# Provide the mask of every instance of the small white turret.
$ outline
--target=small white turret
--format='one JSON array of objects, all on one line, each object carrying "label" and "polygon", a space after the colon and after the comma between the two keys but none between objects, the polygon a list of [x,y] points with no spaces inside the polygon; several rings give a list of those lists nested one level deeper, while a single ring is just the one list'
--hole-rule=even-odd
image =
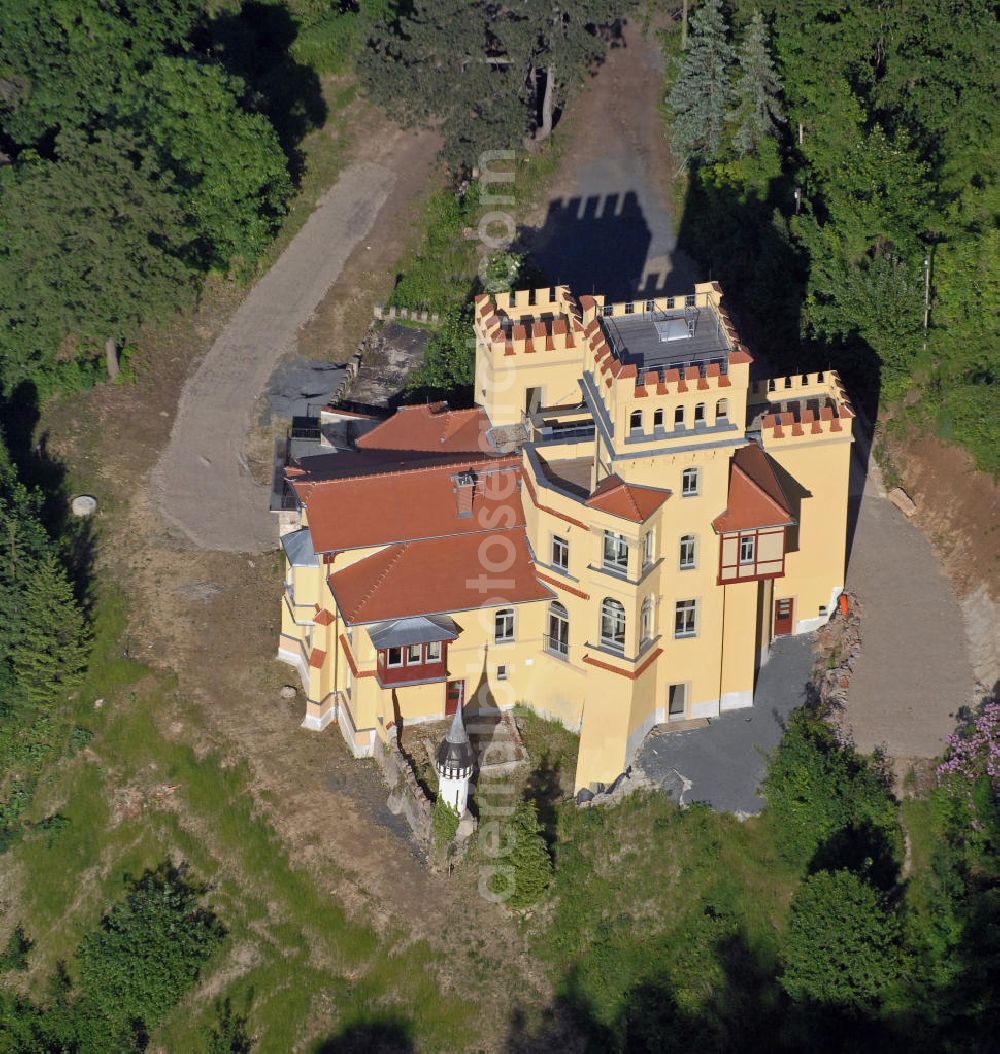
[{"label": "small white turret", "polygon": [[450,806],[455,809],[460,817],[466,813],[471,779],[474,769],[474,755],[469,738],[464,726],[462,709],[460,705],[454,716],[452,724],[447,735],[436,751],[435,766],[439,779],[439,796]]}]

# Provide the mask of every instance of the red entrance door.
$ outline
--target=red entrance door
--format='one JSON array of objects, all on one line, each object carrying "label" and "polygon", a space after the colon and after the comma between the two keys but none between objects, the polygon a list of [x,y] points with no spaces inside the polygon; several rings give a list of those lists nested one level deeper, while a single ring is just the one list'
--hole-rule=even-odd
[{"label": "red entrance door", "polygon": [[776,600],[775,604],[774,625],[774,636],[788,635],[792,633],[793,617],[793,602],[792,598],[782,598]]},{"label": "red entrance door", "polygon": [[453,716],[462,705],[464,700],[464,680],[448,681],[446,688],[446,716]]}]

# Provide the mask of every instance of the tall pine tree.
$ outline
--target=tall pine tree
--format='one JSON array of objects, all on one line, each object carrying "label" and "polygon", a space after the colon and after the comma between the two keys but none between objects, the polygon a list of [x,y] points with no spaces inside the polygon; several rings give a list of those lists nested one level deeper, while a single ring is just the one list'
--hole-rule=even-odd
[{"label": "tall pine tree", "polygon": [[66,574],[53,553],[49,550],[42,558],[25,584],[19,637],[12,650],[12,663],[16,682],[21,696],[30,703],[41,706],[55,701],[80,683],[88,659],[88,629]]},{"label": "tall pine tree", "polygon": [[734,51],[727,38],[727,27],[720,0],[708,0],[691,15],[686,52],[681,61],[679,76],[666,99],[674,115],[672,130],[672,146],[675,154],[684,165],[696,158],[710,158],[717,154],[721,146],[723,130],[733,97],[730,74]]},{"label": "tall pine tree", "polygon": [[736,105],[730,116],[737,123],[732,142],[741,156],[755,153],[763,138],[776,134],[777,125],[785,122],[780,102],[781,84],[772,62],[768,29],[760,12],[756,12],[746,30],[738,55],[738,71],[734,86]]}]

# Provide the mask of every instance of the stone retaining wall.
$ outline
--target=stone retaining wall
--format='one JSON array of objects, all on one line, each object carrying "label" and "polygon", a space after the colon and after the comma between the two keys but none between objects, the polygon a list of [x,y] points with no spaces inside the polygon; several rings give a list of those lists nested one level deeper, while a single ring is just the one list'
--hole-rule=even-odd
[{"label": "stone retaining wall", "polygon": [[389,789],[387,807],[396,815],[404,816],[419,844],[425,848],[430,844],[433,803],[419,783],[408,761],[395,744],[384,745],[376,736],[374,758]]}]

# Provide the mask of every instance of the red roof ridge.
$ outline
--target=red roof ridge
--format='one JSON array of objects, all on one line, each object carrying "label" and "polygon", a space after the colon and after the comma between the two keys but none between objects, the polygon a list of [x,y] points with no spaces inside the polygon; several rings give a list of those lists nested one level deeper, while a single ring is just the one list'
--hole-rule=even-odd
[{"label": "red roof ridge", "polygon": [[[643,523],[670,497],[672,492],[668,489],[630,483],[613,473],[601,481],[584,503],[590,507],[601,508],[612,515]],[[607,499],[620,494],[627,503],[626,508],[631,510],[631,514],[607,507]],[[641,503],[636,499],[640,495],[649,495],[652,501]]]},{"label": "red roof ridge", "polygon": [[494,455],[487,451],[478,456],[472,453],[465,453],[445,461],[434,461],[433,465],[419,462],[402,468],[380,468],[376,466],[366,471],[362,471],[350,476],[337,476],[326,479],[306,480],[302,485],[314,487],[369,478],[407,475],[430,471],[452,469],[461,465],[479,466],[486,462],[493,466],[498,470],[516,467],[521,463],[520,455]]}]

